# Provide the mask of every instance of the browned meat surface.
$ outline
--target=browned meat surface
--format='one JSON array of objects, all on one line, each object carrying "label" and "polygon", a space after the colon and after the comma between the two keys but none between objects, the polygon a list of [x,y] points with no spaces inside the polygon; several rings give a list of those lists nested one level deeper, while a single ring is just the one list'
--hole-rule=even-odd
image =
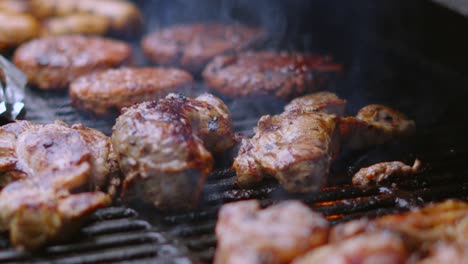
[{"label": "browned meat surface", "polygon": [[[272,176],[277,179],[284,188],[291,192],[306,192],[318,189],[325,183],[332,162],[341,147],[363,148],[373,144],[380,144],[399,137],[409,135],[414,129],[414,122],[405,118],[402,114],[385,106],[371,105],[363,108],[356,117],[342,117],[346,102],[330,92],[319,92],[300,97],[293,100],[285,107],[285,112],[275,116],[262,116],[254,130],[255,134],[251,139],[243,139],[238,155],[234,160],[233,167],[238,177],[237,182],[242,188],[258,182],[267,176]],[[399,163],[392,163],[373,167],[367,170],[368,175],[363,171],[356,176],[356,181],[365,184],[364,179],[381,181],[390,174],[407,173],[407,167],[398,167]],[[420,167],[419,162],[411,172],[415,172]]]},{"label": "browned meat surface", "polygon": [[383,181],[392,175],[400,176],[404,176],[411,175],[418,173],[421,169],[421,163],[417,158],[412,166],[407,165],[402,162],[398,161],[388,162],[383,162],[372,165],[372,166],[360,169],[357,173],[353,176],[352,181],[354,185],[367,186],[375,183],[377,184]]},{"label": "browned meat surface", "polygon": [[247,186],[260,181],[266,176],[274,176],[286,190],[293,192],[306,192],[318,189],[323,185],[329,172],[332,159],[337,152],[339,146],[338,121],[336,116],[320,112],[304,112],[300,110],[294,110],[274,116],[263,116],[259,121],[253,137],[249,139],[243,139],[238,155],[234,160],[233,167],[237,175],[237,183],[241,186]]},{"label": "browned meat surface", "polygon": [[6,12],[0,9],[0,53],[5,53],[11,49],[17,47],[22,43],[38,36],[40,30],[40,25],[38,21],[33,17],[27,14],[16,13]]},{"label": "browned meat surface", "polygon": [[57,17],[61,17],[70,15],[83,14],[98,16],[105,18],[110,28],[110,32],[117,35],[134,36],[140,33],[143,21],[142,14],[134,4],[129,1],[123,0],[78,0],[31,0],[31,10],[35,16],[40,18]]},{"label": "browned meat surface", "polygon": [[430,250],[428,256],[418,261],[417,260],[417,264],[438,264],[443,263],[460,264],[464,264],[468,263],[468,241],[464,241],[466,242],[462,245],[451,243],[446,243],[442,242],[440,243],[436,243]]},{"label": "browned meat surface", "polygon": [[29,0],[0,0],[0,10],[1,12],[12,13],[26,13],[30,11],[30,5]]},{"label": "browned meat surface", "polygon": [[104,17],[96,15],[88,14],[72,14],[64,16],[56,17],[51,17],[44,20],[42,22],[41,36],[54,35],[81,34],[88,34],[105,35],[109,30],[110,25],[108,20]]},{"label": "browned meat surface", "polygon": [[329,229],[329,224],[323,216],[310,210],[309,208],[297,201],[289,201],[271,206],[266,209],[260,209],[258,202],[253,200],[233,203],[225,205],[221,208],[216,228],[216,234],[218,243],[214,262],[226,264],[231,263],[259,264],[264,263],[289,263],[297,256],[326,243]]},{"label": "browned meat surface", "polygon": [[293,262],[295,264],[373,264],[401,264],[406,263],[408,252],[404,243],[404,238],[396,234],[389,232],[374,232],[376,233],[363,234],[341,241],[321,247],[312,251],[304,256],[300,257]]},{"label": "browned meat surface", "polygon": [[267,52],[249,52],[230,55],[224,55],[216,57],[204,70],[203,75],[205,81],[208,87],[221,94],[234,97],[247,96],[270,95],[286,99],[313,92],[326,88],[327,82],[331,73],[336,73],[341,71],[341,65],[337,64],[328,56],[324,56],[308,54],[279,52]]},{"label": "browned meat surface", "polygon": [[176,69],[158,68],[122,68],[120,69],[112,69],[83,76],[77,79],[71,83],[69,92],[74,107],[88,111],[98,115],[113,114],[117,113],[121,108],[130,106],[136,103],[152,100],[158,100],[163,98],[171,92],[179,91],[183,92],[188,91],[192,88],[193,79],[190,74],[184,71]]},{"label": "browned meat surface", "polygon": [[13,60],[16,66],[26,73],[29,83],[41,89],[53,89],[66,88],[71,81],[83,75],[96,71],[120,66],[130,61],[131,57],[131,48],[127,43],[94,36],[86,36],[71,35],[69,36],[45,37],[33,40],[22,45],[15,51]]},{"label": "browned meat surface", "polygon": [[285,106],[285,111],[290,111],[294,109],[298,109],[304,111],[313,112],[319,111],[324,112],[328,114],[333,114],[339,116],[343,116],[345,111],[346,101],[339,98],[336,94],[329,92],[323,91],[325,92],[319,92],[306,95],[293,99],[290,103]]},{"label": "browned meat surface", "polygon": [[36,249],[51,241],[65,237],[75,230],[88,214],[98,208],[109,204],[119,182],[118,177],[118,169],[109,138],[97,131],[80,125],[69,127],[62,123],[58,122],[46,125],[35,124],[27,121],[19,121],[0,127],[0,170],[2,171],[3,183],[10,183],[0,192],[0,229],[9,230],[12,243],[17,247],[32,250]]},{"label": "browned meat surface", "polygon": [[160,65],[180,67],[196,74],[200,73],[208,62],[209,62],[217,55],[233,52],[241,51],[258,45],[264,42],[266,38],[266,33],[260,28],[249,27],[240,25],[206,24],[197,23],[195,24],[175,25],[152,33],[145,37],[141,44],[144,52],[153,63]]},{"label": "browned meat surface", "polygon": [[125,175],[122,194],[126,200],[132,201],[137,200],[152,204],[161,210],[176,210],[192,208],[197,205],[200,192],[206,176],[211,170],[213,163],[213,158],[209,151],[216,152],[221,152],[234,145],[234,136],[232,131],[229,111],[221,100],[209,94],[203,94],[195,99],[187,98],[181,95],[171,94],[164,99],[158,101],[146,102],[124,109],[113,128],[112,141],[119,158],[120,166]]},{"label": "browned meat surface", "polygon": [[[468,202],[449,200],[448,201],[432,205],[410,212],[399,214],[386,216],[373,220],[361,219],[336,226],[332,231],[330,235],[330,240],[332,244],[338,244],[342,241],[347,241],[363,234],[371,234],[384,231],[391,232],[405,238],[404,243],[405,247],[412,252],[412,257],[413,261],[422,261],[419,263],[437,263],[437,259],[446,258],[446,262],[438,262],[441,263],[451,263],[449,259],[468,260],[466,253],[464,252],[468,245]],[[374,243],[378,240],[372,240],[373,242],[368,244]]]},{"label": "browned meat surface", "polygon": [[340,132],[342,136],[343,145],[349,148],[362,148],[387,142],[396,138],[406,137],[414,133],[415,128],[415,124],[413,120],[409,120],[404,114],[388,107],[374,104],[363,107],[358,113],[356,117],[351,117],[343,118],[340,122]]}]

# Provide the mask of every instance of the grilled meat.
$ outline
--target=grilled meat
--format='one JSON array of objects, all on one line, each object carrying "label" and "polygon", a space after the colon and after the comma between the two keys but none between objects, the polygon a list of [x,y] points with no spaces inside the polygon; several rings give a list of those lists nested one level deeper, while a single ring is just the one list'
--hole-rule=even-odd
[{"label": "grilled meat", "polygon": [[405,247],[403,238],[391,232],[374,232],[376,233],[362,234],[351,238],[318,248],[292,262],[295,264],[313,264],[317,263],[324,264],[370,264],[374,263],[385,264],[400,264],[405,263],[408,255],[408,251]]},{"label": "grilled meat", "polygon": [[[327,92],[320,92],[295,99],[285,106],[285,112],[275,116],[262,116],[254,130],[255,134],[251,139],[243,139],[238,155],[234,160],[233,167],[238,177],[237,182],[242,188],[260,181],[267,175],[275,177],[285,189],[291,192],[306,192],[318,189],[325,183],[332,161],[338,153],[343,141],[346,147],[366,147],[370,144],[378,144],[411,133],[414,129],[414,122],[407,119],[401,114],[387,107],[374,105],[367,106],[360,111],[357,117],[347,118],[342,117],[346,101],[338,98],[335,94]],[[397,169],[391,170],[390,165],[384,166],[380,165],[379,173],[397,173]],[[365,136],[373,137],[365,142]],[[407,167],[402,167],[400,171],[405,172]],[[382,180],[387,176],[383,175],[377,181]],[[366,177],[358,175],[356,179]],[[366,130],[361,129],[365,123]],[[419,165],[417,163],[414,169],[418,169]]]},{"label": "grilled meat", "polygon": [[315,190],[323,185],[328,174],[332,160],[338,149],[339,145],[338,120],[336,116],[320,112],[305,112],[297,109],[288,111],[276,116],[263,116],[259,121],[254,136],[250,139],[243,139],[238,155],[234,160],[233,167],[237,175],[237,184],[241,186],[247,186],[260,181],[266,176],[270,175],[277,179],[286,190],[293,192],[306,192]]},{"label": "grilled meat", "polygon": [[71,81],[83,75],[96,71],[120,66],[129,62],[131,57],[131,48],[127,43],[94,36],[89,37],[74,35],[67,36],[45,37],[33,40],[22,45],[15,51],[13,60],[16,66],[26,73],[29,83],[41,89],[55,89],[66,88]]},{"label": "grilled meat", "polygon": [[11,13],[26,13],[30,11],[30,5],[29,0],[0,0],[0,12]]},{"label": "grilled meat", "polygon": [[98,16],[105,18],[110,28],[109,29],[112,34],[128,36],[134,36],[140,33],[143,21],[142,14],[134,4],[128,1],[116,0],[101,0],[97,1],[93,0],[82,0],[78,1],[72,0],[31,0],[31,10],[35,16],[40,18],[57,17],[61,17],[70,15],[83,14]]},{"label": "grilled meat", "polygon": [[331,57],[307,54],[279,52],[246,52],[232,55],[224,55],[216,57],[205,69],[203,73],[204,80],[209,88],[224,95],[235,97],[265,95],[271,95],[285,99],[320,90],[325,88],[328,83],[329,74],[336,73],[341,71],[341,65],[334,63]]},{"label": "grilled meat", "polygon": [[194,74],[199,74],[210,61],[217,55],[244,50],[261,44],[266,38],[266,33],[260,28],[249,27],[240,25],[208,24],[197,23],[197,24],[176,25],[152,33],[144,38],[141,45],[144,52],[152,62],[158,65],[181,67]]},{"label": "grilled meat", "polygon": [[3,183],[10,183],[0,192],[0,229],[9,230],[12,243],[17,247],[34,250],[53,240],[60,239],[76,229],[89,213],[98,208],[109,204],[119,182],[118,177],[118,169],[109,138],[97,131],[80,125],[69,127],[60,122],[46,125],[35,124],[27,121],[19,121],[0,127],[0,170],[2,171]]},{"label": "grilled meat", "polygon": [[[431,263],[444,255],[461,257],[468,261],[466,254],[461,249],[468,247],[468,203],[459,201],[449,200],[442,203],[427,206],[412,212],[386,216],[372,220],[363,219],[350,222],[336,226],[332,231],[330,235],[330,242],[335,244],[350,240],[363,234],[373,234],[377,232],[390,232],[405,238],[404,245],[407,249],[415,253],[412,258],[421,260],[421,263]],[[372,240],[374,244],[378,240]]]},{"label": "grilled meat", "polygon": [[38,21],[33,17],[27,14],[4,12],[6,11],[0,11],[0,53],[4,53],[17,46],[24,42],[34,38],[38,36],[40,30],[40,25]]},{"label": "grilled meat", "polygon": [[164,99],[158,101],[146,102],[123,109],[123,113],[117,120],[113,128],[112,141],[115,149],[118,154],[121,168],[125,175],[122,194],[126,200],[132,201],[136,199],[149,203],[163,210],[175,210],[192,208],[196,206],[206,176],[211,170],[213,163],[213,158],[209,151],[216,152],[221,152],[234,145],[234,138],[228,109],[221,100],[209,94],[203,94],[195,99],[187,98],[181,95],[171,94]]},{"label": "grilled meat", "polygon": [[444,263],[459,264],[463,264],[468,263],[468,251],[466,250],[468,247],[468,241],[464,241],[466,242],[462,245],[451,243],[444,243],[446,242],[436,243],[430,250],[428,256],[425,257],[417,262],[417,264],[437,264]]},{"label": "grilled meat", "polygon": [[296,201],[287,201],[261,210],[258,201],[243,201],[225,205],[221,208],[216,228],[216,234],[218,243],[214,263],[259,263],[289,263],[297,256],[326,243],[329,229],[329,224],[323,216],[312,211],[304,205]]},{"label": "grilled meat", "polygon": [[111,201],[110,195],[101,191],[71,194],[72,191],[85,188],[89,185],[90,169],[89,163],[84,162],[78,165],[58,170],[48,170],[33,177],[12,183],[6,186],[0,194],[0,230],[9,230],[11,243],[20,249],[35,250],[52,241],[63,239],[77,229],[87,216],[98,208],[109,205]]},{"label": "grilled meat", "polygon": [[329,92],[323,91],[325,92],[319,92],[306,95],[293,99],[290,103],[285,106],[285,111],[290,111],[296,109],[309,112],[315,112],[319,111],[324,112],[328,114],[333,114],[339,116],[343,116],[345,111],[346,101],[339,98],[336,94]]},{"label": "grilled meat", "polygon": [[397,138],[406,137],[414,133],[415,125],[414,121],[410,120],[402,113],[388,107],[374,104],[363,107],[358,113],[356,117],[351,117],[343,118],[340,122],[340,133],[342,136],[343,145],[348,148],[355,149],[381,144]]},{"label": "grilled meat", "polygon": [[372,165],[372,166],[360,169],[357,173],[353,176],[352,181],[354,185],[367,186],[373,183],[379,183],[387,178],[392,175],[397,175],[402,176],[415,174],[419,172],[421,168],[421,163],[417,158],[412,166],[407,165],[402,162],[398,161],[388,162],[383,162]]},{"label": "grilled meat", "polygon": [[88,14],[70,14],[70,15],[58,17],[51,17],[46,19],[42,21],[42,25],[41,36],[54,35],[81,34],[88,34],[105,35],[109,30],[110,25],[108,20],[104,17],[96,15]]},{"label": "grilled meat", "polygon": [[135,103],[138,103],[150,100],[157,100],[165,97],[168,93],[178,91],[189,91],[192,86],[193,79],[190,74],[184,71],[176,69],[156,68],[123,68],[119,69],[112,69],[83,76],[77,79],[71,83],[69,92],[73,106],[77,108],[92,112],[97,115],[101,115],[117,113],[121,108],[130,106]]}]

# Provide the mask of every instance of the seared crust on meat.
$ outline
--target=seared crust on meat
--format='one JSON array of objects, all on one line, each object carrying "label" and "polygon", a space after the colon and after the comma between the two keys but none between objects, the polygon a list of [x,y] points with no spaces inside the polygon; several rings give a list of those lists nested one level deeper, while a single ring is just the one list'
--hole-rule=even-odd
[{"label": "seared crust on meat", "polygon": [[31,0],[31,10],[36,17],[43,18],[56,16],[59,17],[75,14],[85,14],[99,16],[105,18],[112,34],[128,36],[134,36],[140,33],[142,28],[143,20],[142,14],[134,4],[128,1],[116,0],[78,0]]},{"label": "seared crust on meat", "polygon": [[377,183],[377,184],[386,179],[390,176],[393,175],[403,176],[415,174],[419,172],[421,168],[421,163],[417,158],[412,166],[407,165],[402,162],[398,161],[388,162],[381,162],[365,168],[362,168],[353,176],[352,181],[354,185],[367,186],[371,185],[373,183]]},{"label": "seared crust on meat", "polygon": [[158,65],[174,66],[183,68],[195,74],[200,73],[204,68],[208,62],[218,55],[245,50],[252,47],[257,46],[265,41],[266,37],[266,33],[260,28],[250,27],[239,25],[211,24],[205,23],[176,25],[154,32],[146,36],[142,41],[142,47],[144,52],[152,62]]},{"label": "seared crust on meat", "polygon": [[241,186],[248,186],[259,181],[268,175],[275,177],[286,190],[293,192],[306,192],[318,189],[324,184],[330,168],[332,159],[337,152],[339,145],[337,116],[319,112],[304,112],[300,110],[292,110],[276,116],[263,116],[259,121],[254,136],[250,139],[243,139],[238,156],[234,159],[233,167],[237,175],[237,183]]},{"label": "seared crust on meat", "polygon": [[208,87],[221,94],[233,97],[247,96],[270,95],[286,99],[294,97],[326,88],[327,82],[329,78],[328,74],[340,72],[342,67],[334,62],[331,57],[317,55],[296,53],[276,52],[262,51],[264,52],[248,52],[230,55],[217,56],[203,71],[203,77]]},{"label": "seared crust on meat", "polygon": [[288,104],[284,108],[285,111],[289,111],[297,109],[310,112],[319,111],[324,112],[328,114],[333,114],[339,116],[343,116],[344,114],[346,104],[346,100],[340,99],[336,94],[329,92],[323,91],[302,96],[294,99]]},{"label": "seared crust on meat", "polygon": [[162,99],[169,93],[177,91],[189,91],[192,87],[193,79],[190,74],[182,70],[162,68],[122,68],[120,69],[113,69],[89,74],[81,77],[72,82],[69,89],[72,105],[76,108],[92,112],[97,115],[114,114],[124,107],[128,107],[135,103]]},{"label": "seared crust on meat", "polygon": [[[0,230],[10,231],[10,239],[16,247],[34,250],[53,240],[64,237],[74,230],[85,220],[87,215],[100,207],[109,205],[119,183],[118,176],[118,168],[111,144],[110,139],[99,131],[79,125],[68,127],[65,123],[57,121],[53,124],[42,125],[26,121],[17,121],[0,128],[0,169],[3,183],[10,183],[0,192]],[[84,193],[76,192],[93,191]]]},{"label": "seared crust on meat", "polygon": [[33,17],[31,15],[18,13],[12,13],[0,11],[0,53],[3,53],[19,45],[24,42],[37,37],[40,31],[40,25],[38,21]]},{"label": "seared crust on meat", "polygon": [[120,66],[130,62],[132,52],[130,46],[123,42],[95,36],[85,36],[71,35],[69,36],[43,37],[26,43],[22,45],[16,50],[13,60],[16,66],[26,73],[30,84],[34,85],[42,89],[55,89],[66,88],[71,81],[83,75],[96,71]]},{"label": "seared crust on meat", "polygon": [[218,264],[239,263],[252,264],[289,263],[297,256],[326,243],[329,230],[329,224],[323,216],[314,212],[300,202],[294,201],[286,201],[262,210],[257,201],[242,201],[225,205],[221,208],[216,228],[216,234],[218,243],[214,263]]},{"label": "seared crust on meat", "polygon": [[340,122],[340,133],[342,136],[343,144],[348,148],[356,149],[357,148],[364,148],[369,146],[381,144],[397,138],[402,138],[407,137],[414,133],[415,129],[415,125],[414,121],[409,119],[402,113],[384,105],[373,104],[364,107],[359,111],[356,117],[352,117],[342,118]]},{"label": "seared crust on meat", "polygon": [[197,206],[202,186],[213,165],[213,158],[209,151],[222,151],[234,145],[234,136],[232,132],[229,114],[227,108],[221,100],[206,94],[194,99],[188,98],[181,95],[169,94],[166,98],[158,101],[146,102],[124,109],[113,128],[112,141],[119,158],[120,166],[125,176],[122,195],[127,201],[141,200],[163,210],[180,210],[192,208]]}]

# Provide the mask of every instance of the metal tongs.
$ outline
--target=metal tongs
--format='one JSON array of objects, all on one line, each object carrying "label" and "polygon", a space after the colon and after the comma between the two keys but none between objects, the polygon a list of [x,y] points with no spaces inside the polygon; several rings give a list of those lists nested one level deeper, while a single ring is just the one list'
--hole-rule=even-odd
[{"label": "metal tongs", "polygon": [[25,93],[25,89],[27,82],[27,78],[24,73],[19,70],[18,68],[5,58],[0,55],[0,66],[1,70],[0,75],[0,122],[2,125],[6,123],[11,122],[25,115],[25,105],[24,101]]}]

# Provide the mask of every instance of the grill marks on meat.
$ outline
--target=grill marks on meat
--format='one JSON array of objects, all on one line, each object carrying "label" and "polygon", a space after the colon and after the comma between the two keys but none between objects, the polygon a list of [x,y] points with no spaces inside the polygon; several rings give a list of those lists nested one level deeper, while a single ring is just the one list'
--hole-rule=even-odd
[{"label": "grill marks on meat", "polygon": [[354,185],[367,186],[371,185],[373,183],[377,184],[385,180],[392,175],[405,176],[414,174],[418,173],[421,169],[421,163],[417,158],[412,166],[407,165],[402,162],[398,161],[388,162],[383,162],[372,165],[372,166],[360,169],[357,173],[353,176],[352,181]]},{"label": "grill marks on meat", "polygon": [[183,68],[194,74],[199,74],[210,61],[217,55],[241,51],[260,45],[266,40],[266,34],[261,28],[249,27],[240,25],[210,24],[197,23],[197,24],[184,25],[186,24],[172,26],[150,34],[142,40],[142,47],[144,52],[152,62],[158,65],[174,66]]},{"label": "grill marks on meat", "polygon": [[73,106],[77,108],[92,112],[97,115],[102,115],[119,113],[121,108],[131,106],[132,104],[147,101],[149,97],[153,100],[158,100],[164,98],[169,92],[183,91],[189,91],[192,87],[193,79],[191,75],[184,71],[176,69],[158,68],[151,68],[131,68],[111,69],[94,73],[80,77],[72,82],[69,91]]},{"label": "grill marks on meat", "polygon": [[[408,119],[402,114],[388,107],[377,105],[370,105],[363,108],[356,117],[344,118],[340,116],[344,113],[345,101],[338,98],[335,94],[327,92],[320,92],[295,99],[285,106],[285,112],[275,116],[263,116],[254,130],[255,134],[251,139],[243,139],[238,155],[234,160],[233,167],[237,175],[237,184],[242,187],[248,186],[260,181],[267,176],[272,176],[277,179],[284,188],[291,192],[306,192],[315,190],[323,186],[329,173],[331,164],[341,147],[364,148],[370,145],[380,144],[393,139],[409,135],[414,131],[414,122]],[[380,172],[385,174],[384,166],[380,166]],[[388,173],[397,172],[392,170],[387,166]],[[401,171],[407,170],[404,166]]]},{"label": "grill marks on meat", "polygon": [[218,242],[214,263],[244,263],[248,264],[275,263],[290,263],[296,256],[301,255],[311,249],[326,244],[329,230],[329,224],[323,216],[312,211],[300,202],[292,201],[283,202],[265,209],[261,209],[258,202],[251,200],[224,205],[221,209],[216,227],[216,234]]},{"label": "grill marks on meat", "polygon": [[10,239],[15,246],[32,250],[39,248],[49,241],[61,238],[76,229],[86,216],[97,208],[109,204],[119,182],[118,177],[118,169],[109,138],[97,131],[80,125],[69,127],[61,122],[45,125],[36,124],[26,121],[18,121],[0,128],[0,142],[9,144],[0,144],[0,167],[5,176],[4,183],[11,183],[5,186],[0,194],[0,229],[10,231]]},{"label": "grill marks on meat", "polygon": [[246,52],[237,54],[217,56],[204,70],[203,75],[205,82],[209,88],[224,95],[233,97],[267,95],[271,95],[281,98],[286,99],[324,89],[328,83],[329,75],[341,71],[341,65],[334,63],[331,57],[317,55],[296,53],[276,52],[262,51],[264,52]]},{"label": "grill marks on meat", "polygon": [[116,67],[124,65],[130,62],[132,51],[130,46],[124,42],[93,36],[68,35],[64,36],[42,37],[23,44],[15,51],[13,59],[15,65],[27,75],[29,83],[41,89],[62,89],[67,88],[70,82],[81,76],[92,72]]},{"label": "grill marks on meat", "polygon": [[299,110],[295,110],[282,113],[277,116],[263,116],[259,121],[254,136],[250,139],[243,139],[239,154],[235,159],[233,165],[238,177],[236,182],[241,186],[248,186],[261,180],[268,175],[275,177],[286,190],[294,192],[306,192],[315,190],[323,185],[329,170],[333,156],[337,153],[338,143],[338,126],[336,116],[318,112],[303,112]]},{"label": "grill marks on meat", "polygon": [[232,132],[229,110],[221,100],[209,94],[204,94],[194,99],[188,98],[181,95],[171,94],[157,102],[146,102],[124,109],[122,114],[117,120],[113,130],[112,141],[119,158],[120,166],[125,175],[122,194],[127,201],[142,200],[153,205],[162,210],[176,210],[193,208],[197,205],[200,192],[206,176],[211,170],[214,161],[210,152],[221,152],[234,145],[234,136]]}]

